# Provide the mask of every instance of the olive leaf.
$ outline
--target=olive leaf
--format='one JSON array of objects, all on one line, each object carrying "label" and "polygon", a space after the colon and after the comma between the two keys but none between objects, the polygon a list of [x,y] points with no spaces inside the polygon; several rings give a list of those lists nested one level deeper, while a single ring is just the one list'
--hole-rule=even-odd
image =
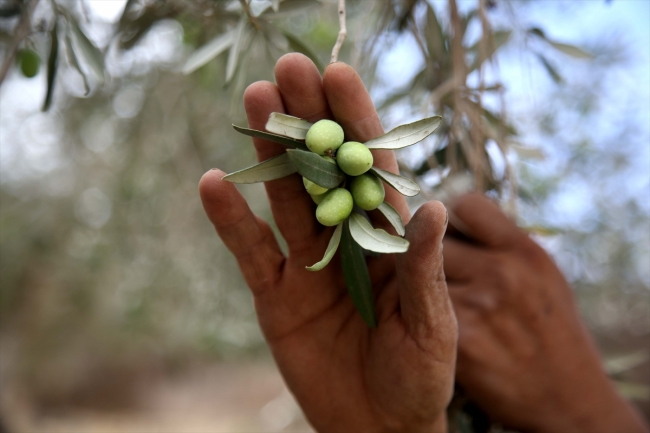
[{"label": "olive leaf", "polygon": [[326,251],[322,260],[311,266],[307,266],[306,269],[312,271],[318,271],[322,269],[330,262],[336,251],[340,243],[341,235],[343,224],[338,224],[336,227],[326,249]]},{"label": "olive leaf", "polygon": [[560,73],[557,70],[553,64],[545,57],[541,54],[537,53],[537,56],[540,61],[552,79],[558,84],[564,83],[564,80]]},{"label": "olive leaf", "polygon": [[386,202],[382,202],[377,209],[382,213],[391,224],[400,236],[405,236],[405,228],[401,216],[393,206]]},{"label": "olive leaf", "polygon": [[80,65],[77,57],[73,47],[69,32],[66,32],[64,42],[65,42],[66,52],[68,56],[69,63],[72,68],[76,69],[81,76],[83,81],[84,89],[84,96],[86,96],[90,93],[90,89],[87,77]]},{"label": "olive leaf", "polygon": [[387,133],[383,135],[370,140],[364,144],[371,149],[398,149],[412,145],[422,140],[432,134],[440,124],[442,120],[442,116],[434,116],[428,118],[422,119],[415,122],[399,126]]},{"label": "olive leaf", "polygon": [[475,43],[472,47],[468,48],[468,51],[476,53],[474,61],[467,72],[469,73],[477,69],[481,64],[484,61],[491,58],[497,50],[507,42],[511,34],[511,31],[495,31],[492,35],[492,41],[488,44],[488,48],[482,59],[479,55],[479,42]]},{"label": "olive leaf", "polygon": [[402,176],[394,174],[390,172],[374,167],[369,170],[379,177],[390,186],[402,194],[406,196],[414,196],[420,193],[420,188],[418,184],[411,180]]},{"label": "olive leaf", "polygon": [[88,39],[79,26],[76,20],[69,14],[65,14],[67,20],[70,25],[71,31],[72,41],[76,48],[82,59],[89,67],[96,76],[98,80],[99,85],[103,85],[105,77],[104,72],[105,68],[103,56],[100,50]]},{"label": "olive leaf", "polygon": [[350,232],[355,241],[364,249],[381,253],[402,253],[407,251],[409,246],[409,242],[403,238],[391,235],[384,230],[373,228],[369,221],[361,215],[357,213],[351,213],[349,220],[349,226]]},{"label": "olive leaf", "polygon": [[287,153],[282,154],[252,166],[229,174],[223,177],[224,180],[234,183],[241,183],[246,184],[269,181],[281,178],[292,174],[296,172],[296,167],[291,162]]},{"label": "olive leaf", "polygon": [[237,67],[240,52],[245,45],[245,43],[252,34],[252,30],[248,24],[249,22],[248,18],[242,17],[237,27],[232,47],[230,50],[226,66],[226,83],[229,83],[233,77]]},{"label": "olive leaf", "polygon": [[53,27],[50,32],[50,38],[51,40],[50,49],[47,66],[47,87],[46,96],[41,111],[47,111],[51,105],[54,89],[57,70],[59,45],[58,34],[58,26],[57,21],[55,18]]},{"label": "olive leaf", "polygon": [[183,74],[187,75],[195,71],[210,61],[218,56],[233,45],[237,29],[235,28],[221,35],[220,35],[193,52],[186,61],[182,69]]},{"label": "olive leaf", "polygon": [[289,158],[293,163],[300,174],[309,180],[325,188],[336,188],[345,178],[345,176],[335,163],[328,161],[321,156],[312,152],[294,149],[287,150]]},{"label": "olive leaf", "polygon": [[264,139],[270,141],[284,145],[290,147],[307,151],[308,149],[304,142],[283,136],[262,131],[232,125],[235,130],[243,134],[251,137]]},{"label": "olive leaf", "polygon": [[265,127],[267,131],[295,139],[300,140],[304,140],[309,129],[312,125],[312,123],[296,117],[276,112],[270,113],[270,115]]},{"label": "olive leaf", "polygon": [[341,261],[344,278],[348,291],[357,310],[370,328],[374,328],[377,326],[374,305],[374,299],[371,282],[364,256],[362,248],[355,242],[350,233],[349,224],[349,219],[343,223],[340,248],[341,252]]},{"label": "olive leaf", "polygon": [[593,59],[593,55],[575,46],[557,42],[549,40],[547,40],[554,48],[566,54],[575,58],[588,59]]}]

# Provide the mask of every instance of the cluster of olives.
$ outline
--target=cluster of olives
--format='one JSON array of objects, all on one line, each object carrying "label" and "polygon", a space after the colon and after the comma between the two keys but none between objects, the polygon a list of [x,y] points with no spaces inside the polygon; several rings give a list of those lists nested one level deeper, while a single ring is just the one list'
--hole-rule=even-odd
[{"label": "cluster of olives", "polygon": [[326,226],[334,226],[344,221],[350,214],[354,205],[366,211],[374,210],[384,201],[385,191],[382,181],[369,170],[373,164],[373,157],[371,152],[363,143],[352,141],[344,142],[344,133],[342,127],[332,120],[320,120],[308,129],[305,142],[309,150],[321,156],[328,161],[336,164],[348,176],[343,187],[327,189],[303,177],[305,188],[317,205],[316,217],[319,222]]}]

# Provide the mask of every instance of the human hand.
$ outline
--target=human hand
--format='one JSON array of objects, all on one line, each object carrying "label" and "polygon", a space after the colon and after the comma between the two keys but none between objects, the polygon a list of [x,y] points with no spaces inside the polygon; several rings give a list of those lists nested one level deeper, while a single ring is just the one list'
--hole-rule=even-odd
[{"label": "human hand", "polygon": [[[378,327],[370,330],[356,310],[347,292],[340,264],[336,259],[318,273],[304,269],[321,259],[334,229],[318,225],[314,215],[315,207],[297,174],[265,184],[275,221],[288,245],[289,255],[284,257],[268,224],[253,214],[235,186],[222,180],[224,172],[213,170],[204,175],[200,183],[200,194],[207,214],[224,243],[232,251],[253,294],[259,323],[285,381],[313,426],[320,432],[444,431],[446,424],[444,412],[452,394],[457,334],[456,323],[448,296],[442,266],[442,239],[446,225],[446,210],[440,202],[430,202],[422,206],[406,226],[406,238],[412,243],[407,253],[368,258],[368,266],[374,290]],[[245,91],[244,102],[250,128],[263,130],[270,112],[284,112],[313,122],[323,118],[336,119],[351,140],[364,141],[384,133],[377,114],[361,79],[352,68],[342,63],[329,65],[322,79],[313,63],[302,55],[291,54],[280,58],[275,69],[277,85],[267,82],[254,83]],[[265,160],[285,150],[281,145],[254,138],[259,160]],[[397,165],[392,151],[373,151],[376,166],[397,173]],[[400,213],[406,223],[409,219],[408,206],[400,194],[387,187],[386,198]],[[374,210],[370,214],[374,226],[393,230]]]},{"label": "human hand", "polygon": [[610,433],[639,432],[646,431],[640,418],[617,393],[605,374],[597,351],[580,319],[570,288],[558,268],[543,250],[502,213],[497,206],[481,195],[469,194],[457,200],[450,209],[450,228],[444,239],[444,267],[459,326],[457,380],[465,390],[493,420],[523,431]]}]

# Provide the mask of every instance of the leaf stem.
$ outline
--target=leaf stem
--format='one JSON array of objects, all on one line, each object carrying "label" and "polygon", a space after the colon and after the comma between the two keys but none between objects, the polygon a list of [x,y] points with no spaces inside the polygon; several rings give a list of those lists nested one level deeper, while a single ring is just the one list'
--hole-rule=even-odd
[{"label": "leaf stem", "polygon": [[343,43],[347,36],[346,19],[346,5],[345,0],[338,0],[338,12],[340,29],[338,35],[337,40],[333,48],[331,58],[331,63],[337,62],[339,53]]}]

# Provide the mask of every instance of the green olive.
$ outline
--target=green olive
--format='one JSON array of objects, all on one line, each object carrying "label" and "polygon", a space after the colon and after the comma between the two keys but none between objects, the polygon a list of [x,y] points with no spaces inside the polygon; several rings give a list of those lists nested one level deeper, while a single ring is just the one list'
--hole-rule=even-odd
[{"label": "green olive", "polygon": [[329,226],[333,226],[337,225],[346,219],[350,214],[353,208],[353,201],[352,196],[349,191],[343,188],[335,188],[328,192],[316,209],[316,218],[322,225]]},{"label": "green olive", "polygon": [[311,126],[306,135],[306,145],[311,151],[324,156],[329,150],[334,151],[340,147],[344,139],[344,132],[340,125],[333,121],[324,119],[317,122]]},{"label": "green olive", "polygon": [[17,55],[17,59],[20,65],[20,68],[23,75],[28,78],[32,78],[38,74],[40,67],[40,58],[37,53],[33,50],[29,49],[24,49],[19,51]]},{"label": "green olive", "polygon": [[322,202],[326,195],[326,193],[324,194],[316,195],[310,194],[310,196],[315,204],[319,204]]},{"label": "green olive", "polygon": [[303,178],[303,183],[308,193],[312,195],[321,195],[328,191],[328,188],[325,188],[315,183],[304,177]]},{"label": "green olive", "polygon": [[371,151],[363,143],[357,142],[345,142],[339,149],[337,153],[337,163],[343,172],[351,176],[358,176],[369,170],[373,164],[373,157]]},{"label": "green olive", "polygon": [[385,196],[385,190],[382,182],[378,177],[371,173],[365,173],[353,179],[350,186],[351,193],[355,204],[364,210],[368,211],[376,209],[384,200]]}]

